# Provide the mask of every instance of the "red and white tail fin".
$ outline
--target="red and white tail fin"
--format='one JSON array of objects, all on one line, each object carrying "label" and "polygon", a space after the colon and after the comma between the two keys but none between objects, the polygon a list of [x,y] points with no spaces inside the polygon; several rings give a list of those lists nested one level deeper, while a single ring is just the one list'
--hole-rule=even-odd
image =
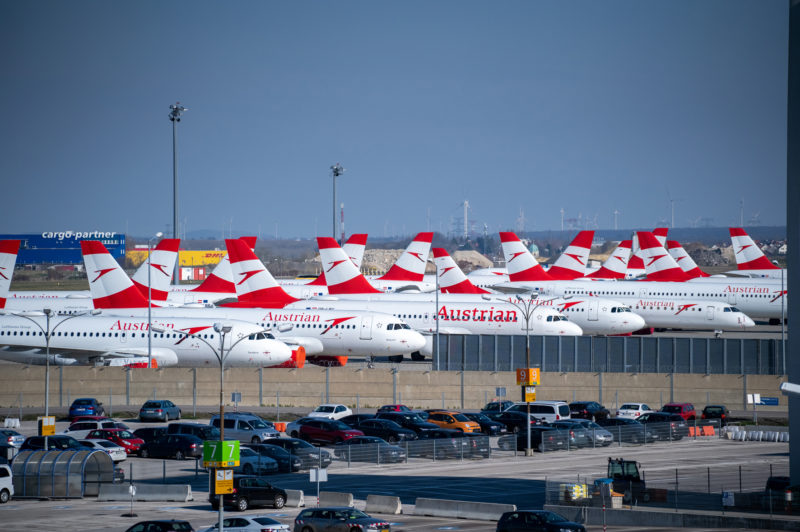
[{"label": "red and white tail fin", "polygon": [[559,257],[556,261],[546,272],[551,278],[559,280],[569,280],[584,276],[594,234],[594,231],[581,231]]},{"label": "red and white tail fin", "polygon": [[667,244],[666,244],[669,227],[658,227],[660,228],[655,228],[652,232],[653,235],[661,245],[666,248]]},{"label": "red and white tail fin", "polygon": [[275,280],[245,241],[241,239],[226,239],[225,241],[230,261],[238,304],[229,306],[245,306],[279,308],[298,300],[284,291]]},{"label": "red and white tail fin", "polygon": [[773,270],[779,268],[770,261],[743,228],[735,228],[731,227],[729,229],[738,270],[749,270],[754,269]]},{"label": "red and white tail fin", "polygon": [[640,231],[637,234],[641,248],[642,257],[645,265],[646,276],[647,280],[654,281],[685,281],[689,279],[687,275],[680,267],[659,242],[651,232]]},{"label": "red and white tail fin", "polygon": [[98,241],[84,240],[80,243],[94,307],[98,309],[134,308],[148,307],[148,300],[134,285],[132,281],[102,243]]},{"label": "red and white tail fin", "polygon": [[[226,254],[221,260],[208,277],[198,286],[191,291],[199,292],[235,294],[236,290],[229,256]],[[240,237],[252,251],[254,250],[257,238],[253,236]]]},{"label": "red and white tail fin", "polygon": [[0,308],[5,308],[6,299],[7,299],[14,270],[20,245],[20,240],[0,240]]},{"label": "red and white tail fin", "polygon": [[[367,241],[368,234],[352,234],[342,248],[355,265],[360,270]],[[313,285],[326,286],[326,281],[324,271],[318,277],[307,285]]]},{"label": "red and white tail fin", "polygon": [[330,237],[317,237],[323,271],[325,274],[328,285],[328,293],[332,295],[341,294],[364,293],[382,293],[371,285],[334,239]]},{"label": "red and white tail fin", "polygon": [[436,266],[439,286],[442,293],[483,294],[489,293],[489,292],[474,285],[465,275],[445,249],[441,248],[433,248],[434,262]]},{"label": "red and white tail fin", "polygon": [[586,277],[598,279],[624,279],[627,271],[627,264],[630,259],[632,240],[623,240],[617,247],[599,269]]},{"label": "red and white tail fin", "polygon": [[416,236],[388,272],[379,278],[381,280],[390,280],[423,282],[424,275],[431,246],[433,234],[432,232],[420,232]]},{"label": "red and white tail fin", "polygon": [[644,262],[642,258],[641,249],[639,245],[639,240],[637,235],[634,231],[632,239],[632,246],[631,255],[630,259],[628,263],[628,271],[639,271],[644,272],[645,268]]},{"label": "red and white tail fin", "polygon": [[[149,276],[151,300],[165,302],[169,293],[172,276],[178,256],[180,239],[162,239],[152,251],[152,255],[149,262],[151,269]],[[145,297],[148,297],[148,262],[146,259],[137,270],[132,278],[133,283]]]},{"label": "red and white tail fin", "polygon": [[692,278],[709,277],[709,274],[702,271],[678,241],[667,241],[667,245],[668,251],[685,273]]},{"label": "red and white tail fin", "polygon": [[552,277],[548,275],[531,253],[527,250],[515,233],[511,232],[500,232],[501,244],[510,281],[514,282],[519,281],[537,281],[552,280]]}]

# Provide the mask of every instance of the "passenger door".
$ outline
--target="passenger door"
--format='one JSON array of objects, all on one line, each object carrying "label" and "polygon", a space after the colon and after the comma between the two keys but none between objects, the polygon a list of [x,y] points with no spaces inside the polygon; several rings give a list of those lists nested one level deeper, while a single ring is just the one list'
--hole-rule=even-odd
[{"label": "passenger door", "polygon": [[363,316],[362,315],[360,326],[360,334],[359,338],[363,340],[372,340],[372,316],[368,314]]},{"label": "passenger door", "polygon": [[588,308],[588,321],[598,321],[598,302],[592,298],[587,298]]}]

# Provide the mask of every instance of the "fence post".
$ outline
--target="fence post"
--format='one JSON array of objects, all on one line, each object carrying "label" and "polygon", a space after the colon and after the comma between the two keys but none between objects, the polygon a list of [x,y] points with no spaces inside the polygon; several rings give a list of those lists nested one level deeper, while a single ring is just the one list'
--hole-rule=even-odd
[{"label": "fence post", "polygon": [[63,404],[63,366],[59,366],[59,406],[61,407],[65,406]]},{"label": "fence post", "polygon": [[197,368],[192,368],[193,375],[192,388],[192,409],[193,417],[196,417],[197,395]]},{"label": "fence post", "polygon": [[742,490],[742,467],[743,466],[739,465],[739,491],[741,494]]},{"label": "fence post", "polygon": [[280,392],[276,390],[276,409],[277,421],[280,421]]},{"label": "fence post", "polygon": [[675,511],[678,512],[678,501],[679,487],[678,468],[676,468],[675,471]]},{"label": "fence post", "polygon": [[357,393],[356,398],[356,414],[359,414],[360,412],[360,395],[361,394]]},{"label": "fence post", "polygon": [[263,368],[258,368],[259,380],[259,407],[264,406],[263,397]]},{"label": "fence post", "polygon": [[710,495],[711,490],[710,488],[711,484],[710,479],[710,467],[708,467],[707,470],[707,490]]},{"label": "fence post", "polygon": [[129,368],[125,368],[126,391],[126,406],[130,406],[130,375],[131,369]]}]

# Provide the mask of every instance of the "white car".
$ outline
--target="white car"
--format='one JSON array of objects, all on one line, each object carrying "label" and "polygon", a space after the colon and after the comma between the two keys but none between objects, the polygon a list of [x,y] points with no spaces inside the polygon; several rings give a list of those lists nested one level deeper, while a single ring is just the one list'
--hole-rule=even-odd
[{"label": "white car", "polygon": [[625,403],[616,410],[616,417],[632,419],[636,419],[643,414],[654,411],[647,404],[641,403]]},{"label": "white car", "polygon": [[285,431],[286,436],[293,438],[298,438],[299,436],[300,426],[305,422],[314,419],[309,417],[304,417],[287,423],[284,433]]},{"label": "white car", "polygon": [[[290,530],[289,525],[280,523],[280,522],[268,516],[250,515],[252,516],[241,516],[226,518],[223,519],[223,526],[224,530],[234,530],[244,532],[269,532],[286,531]],[[207,527],[198,529],[198,532],[217,532],[217,524]]]},{"label": "white car", "polygon": [[346,406],[341,404],[322,404],[309,414],[308,417],[335,419],[337,420],[353,414],[352,410]]},{"label": "white car", "polygon": [[124,447],[122,447],[108,440],[96,439],[84,439],[79,441],[82,445],[88,448],[95,449],[106,452],[112,459],[115,463],[123,461],[127,458],[127,453]]},{"label": "white car", "polygon": [[2,464],[4,465],[0,465],[0,503],[7,503],[14,494],[13,479],[11,470],[8,465]]}]

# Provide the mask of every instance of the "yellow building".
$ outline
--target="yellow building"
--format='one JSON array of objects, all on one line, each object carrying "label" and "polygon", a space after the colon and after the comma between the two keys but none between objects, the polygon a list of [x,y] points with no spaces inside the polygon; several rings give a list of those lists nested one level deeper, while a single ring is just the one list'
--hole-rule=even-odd
[{"label": "yellow building", "polygon": [[[195,266],[214,265],[219,263],[226,254],[226,251],[220,250],[179,250],[179,262],[180,266]],[[147,250],[136,249],[126,251],[126,258],[133,267],[137,267],[147,260]]]}]

